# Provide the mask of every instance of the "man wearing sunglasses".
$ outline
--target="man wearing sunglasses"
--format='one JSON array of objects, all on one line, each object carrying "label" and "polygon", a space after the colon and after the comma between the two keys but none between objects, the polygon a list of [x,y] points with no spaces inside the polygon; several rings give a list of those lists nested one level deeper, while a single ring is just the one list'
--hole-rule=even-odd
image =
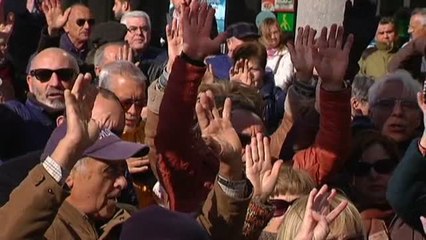
[{"label": "man wearing sunglasses", "polygon": [[[63,113],[65,107],[64,96],[64,90],[72,88],[79,69],[77,62],[70,54],[63,50],[58,48],[48,48],[39,53],[32,59],[27,77],[29,91],[25,104],[15,100],[7,101],[6,105],[11,111],[10,123],[1,127],[7,128],[14,127],[14,135],[11,139],[16,139],[17,145],[13,144],[14,141],[7,142],[7,146],[2,145],[0,153],[0,158],[5,159],[19,155],[34,150],[43,148],[52,131],[56,126],[56,118]],[[12,152],[9,154],[5,154],[6,151]],[[2,115],[5,119],[8,117]]]},{"label": "man wearing sunglasses", "polygon": [[78,60],[84,62],[88,52],[88,43],[92,28],[95,22],[92,14],[89,8],[85,5],[79,3],[73,5],[66,10],[62,12],[60,0],[44,0],[42,7],[45,14],[47,25],[47,30],[43,28],[39,46],[39,51],[47,47],[57,46],[71,53]]}]

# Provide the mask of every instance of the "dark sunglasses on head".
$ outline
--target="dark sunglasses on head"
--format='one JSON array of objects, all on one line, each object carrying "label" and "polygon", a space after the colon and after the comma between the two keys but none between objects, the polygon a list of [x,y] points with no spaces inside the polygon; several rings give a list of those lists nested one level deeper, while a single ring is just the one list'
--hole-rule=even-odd
[{"label": "dark sunglasses on head", "polygon": [[95,22],[95,20],[93,19],[77,19],[76,22],[76,24],[80,27],[84,26],[86,22],[87,22],[89,26],[93,26]]},{"label": "dark sunglasses on head", "polygon": [[56,74],[61,81],[65,81],[65,82],[74,80],[75,79],[77,74],[74,69],[70,68],[62,68],[60,69],[53,70],[49,69],[35,69],[30,71],[30,75],[34,77],[41,82],[46,82],[50,80],[53,73],[57,73]]},{"label": "dark sunglasses on head", "polygon": [[392,172],[395,168],[397,166],[397,162],[391,159],[381,159],[383,160],[379,160],[372,164],[364,162],[358,162],[355,164],[354,175],[357,176],[366,176],[370,174],[371,167],[372,168],[379,174],[388,174]]},{"label": "dark sunglasses on head", "polygon": [[278,217],[284,215],[287,210],[297,199],[295,199],[289,202],[281,199],[272,199],[267,201],[272,205],[275,206],[275,209],[273,217]]}]

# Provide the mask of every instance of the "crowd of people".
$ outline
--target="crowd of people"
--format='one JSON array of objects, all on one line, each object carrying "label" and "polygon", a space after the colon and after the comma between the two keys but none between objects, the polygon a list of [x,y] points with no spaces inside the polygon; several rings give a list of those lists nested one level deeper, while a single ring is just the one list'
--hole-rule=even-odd
[{"label": "crowd of people", "polygon": [[[383,17],[378,21],[374,39],[364,44],[356,33],[336,24],[318,29],[306,26],[297,29],[295,36],[283,31],[273,14],[257,23],[240,22],[229,25],[224,33],[218,33],[213,8],[203,0],[172,0],[173,7],[167,17],[163,49],[151,45],[152,25],[148,13],[134,8],[132,0],[114,0],[115,21],[96,23],[91,9],[80,2],[66,7],[60,0],[28,1],[26,13],[41,22],[39,40],[30,43],[18,54],[11,50],[19,16],[4,11],[4,2],[0,0],[0,220],[0,239],[156,239],[273,240],[426,239],[426,179],[423,174],[426,168],[426,86],[423,82],[426,70],[426,9],[413,9],[408,29],[411,39],[404,43],[399,35],[397,22],[391,17]],[[355,61],[356,49],[363,49]]]}]

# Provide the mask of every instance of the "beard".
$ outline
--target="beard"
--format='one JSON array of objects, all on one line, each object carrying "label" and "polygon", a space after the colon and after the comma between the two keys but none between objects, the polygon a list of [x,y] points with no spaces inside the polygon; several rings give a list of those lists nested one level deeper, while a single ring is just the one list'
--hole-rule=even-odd
[{"label": "beard", "polygon": [[33,93],[37,101],[46,106],[54,110],[61,111],[65,109],[65,103],[64,99],[49,99],[48,96],[54,94],[60,94],[64,95],[64,91],[53,88],[48,89],[46,93],[41,93],[37,88],[33,88]]}]

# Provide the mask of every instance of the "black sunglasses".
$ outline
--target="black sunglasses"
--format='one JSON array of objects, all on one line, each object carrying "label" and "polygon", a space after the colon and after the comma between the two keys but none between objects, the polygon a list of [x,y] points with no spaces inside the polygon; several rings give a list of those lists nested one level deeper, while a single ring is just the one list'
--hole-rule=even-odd
[{"label": "black sunglasses", "polygon": [[65,82],[74,80],[75,79],[77,74],[75,70],[71,68],[62,68],[60,69],[53,70],[49,69],[35,69],[30,71],[30,75],[34,77],[41,82],[46,82],[50,80],[53,73],[57,73],[56,74],[61,81],[65,81]]},{"label": "black sunglasses", "polygon": [[388,174],[392,172],[395,168],[397,166],[397,162],[395,160],[389,159],[381,159],[383,160],[379,160],[372,164],[364,162],[358,162],[355,164],[354,173],[355,176],[366,176],[370,174],[370,171],[372,167],[378,174]]},{"label": "black sunglasses", "polygon": [[287,201],[280,199],[271,199],[267,201],[272,205],[275,206],[275,209],[273,217],[278,217],[284,215],[287,210],[297,199],[295,199],[291,201]]},{"label": "black sunglasses", "polygon": [[76,24],[80,27],[84,26],[86,22],[87,22],[89,26],[93,26],[95,22],[95,20],[93,19],[77,19],[76,22]]},{"label": "black sunglasses", "polygon": [[129,110],[134,104],[136,108],[144,108],[142,107],[146,106],[146,101],[135,99],[136,100],[130,99],[126,99],[124,100],[120,100],[120,102],[122,106],[125,111]]}]

